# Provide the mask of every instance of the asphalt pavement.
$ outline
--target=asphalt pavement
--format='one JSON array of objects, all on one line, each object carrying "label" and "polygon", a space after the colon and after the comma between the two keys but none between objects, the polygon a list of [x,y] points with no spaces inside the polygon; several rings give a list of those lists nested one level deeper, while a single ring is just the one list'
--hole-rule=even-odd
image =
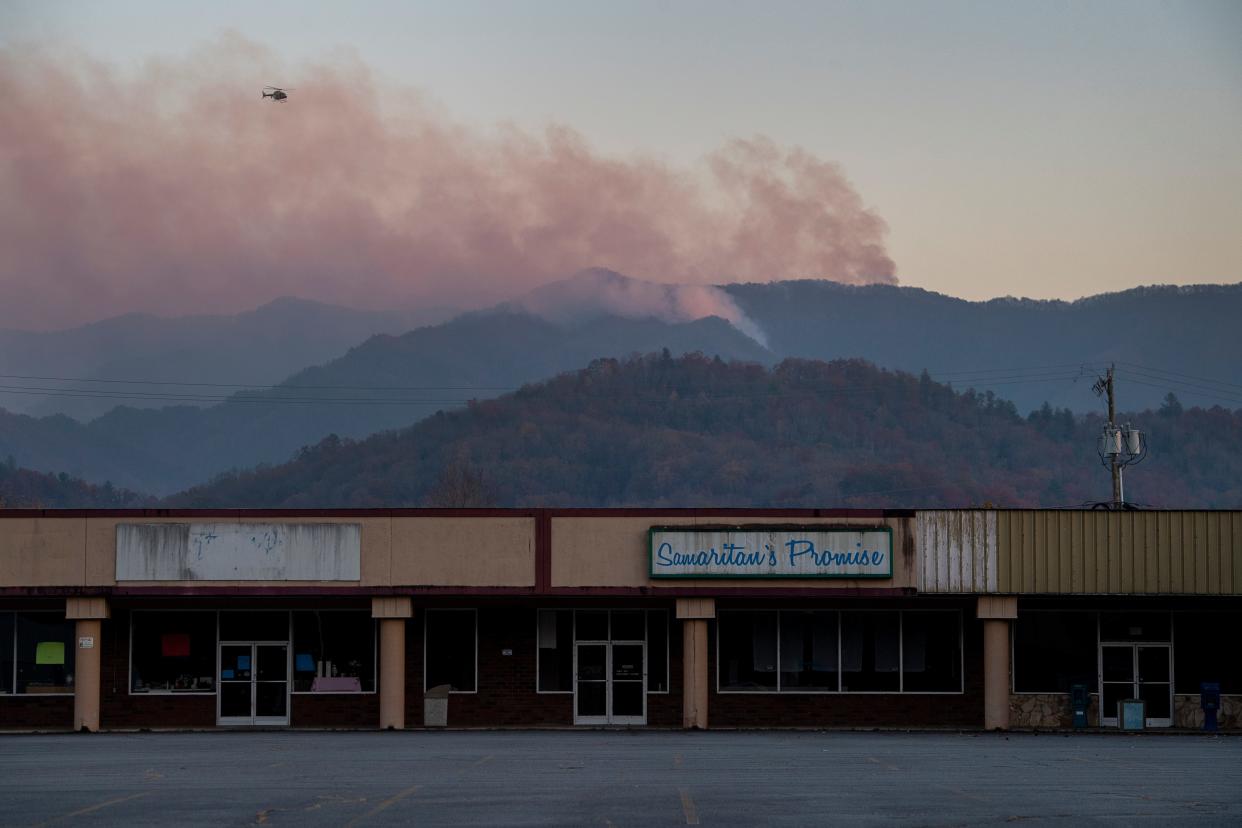
[{"label": "asphalt pavement", "polygon": [[448,731],[444,732],[248,732],[27,735],[0,736],[0,825],[464,825],[975,825],[1037,820],[1040,824],[1120,823],[1242,825],[1242,738],[1218,736],[840,733],[786,732]]}]

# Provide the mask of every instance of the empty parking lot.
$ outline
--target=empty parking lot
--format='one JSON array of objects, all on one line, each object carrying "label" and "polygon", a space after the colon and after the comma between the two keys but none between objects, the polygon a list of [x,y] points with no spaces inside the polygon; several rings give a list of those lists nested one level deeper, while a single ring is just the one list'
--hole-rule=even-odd
[{"label": "empty parking lot", "polygon": [[1207,824],[1238,824],[1242,819],[1242,738],[1202,736],[1040,735],[763,732],[556,732],[274,732],[23,735],[0,737],[0,821],[7,825],[167,824],[372,825],[408,823],[574,825],[916,824],[960,825],[1032,820],[1065,824],[1089,821]]}]

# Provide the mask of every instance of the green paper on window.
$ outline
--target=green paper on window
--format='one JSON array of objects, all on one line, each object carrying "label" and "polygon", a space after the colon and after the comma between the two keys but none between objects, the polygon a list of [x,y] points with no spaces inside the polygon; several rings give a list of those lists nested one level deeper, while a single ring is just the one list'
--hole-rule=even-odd
[{"label": "green paper on window", "polygon": [[38,642],[36,649],[36,657],[35,661],[36,665],[58,665],[63,666],[65,663],[65,646],[63,642],[55,641],[50,642]]}]

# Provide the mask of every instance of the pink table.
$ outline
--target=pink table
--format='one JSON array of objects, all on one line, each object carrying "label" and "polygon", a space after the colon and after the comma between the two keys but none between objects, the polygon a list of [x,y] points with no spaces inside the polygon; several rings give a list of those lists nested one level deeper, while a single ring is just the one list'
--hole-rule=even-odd
[{"label": "pink table", "polygon": [[361,692],[361,687],[359,679],[355,677],[318,677],[313,680],[311,692]]}]

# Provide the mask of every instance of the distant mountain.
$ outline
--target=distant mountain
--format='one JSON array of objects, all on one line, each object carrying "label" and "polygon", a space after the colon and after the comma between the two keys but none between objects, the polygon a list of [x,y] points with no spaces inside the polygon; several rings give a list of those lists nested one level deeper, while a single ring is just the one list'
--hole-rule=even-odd
[{"label": "distant mountain", "polygon": [[[116,408],[85,425],[63,418],[28,418],[0,414],[0,457],[11,452],[24,467],[70,474],[163,495],[209,479],[222,472],[281,462],[329,434],[354,439],[414,423],[437,410],[450,410],[586,364],[593,359],[668,349],[674,357],[693,352],[770,366],[787,357],[864,357],[884,367],[931,371],[932,378],[999,394],[1027,413],[1047,400],[1079,412],[1102,410],[1090,388],[1097,366],[1080,373],[1076,365],[1119,361],[1119,401],[1128,410],[1155,406],[1171,391],[1194,403],[1242,403],[1242,339],[1235,320],[1242,318],[1242,285],[1144,288],[1067,303],[1009,299],[971,303],[919,289],[885,286],[854,287],[815,281],[711,287],[655,284],[595,268],[500,306],[401,334],[375,336],[320,366],[299,370],[274,389],[241,392],[212,407]],[[264,345],[239,338],[225,363],[241,364],[248,355],[262,363]],[[313,338],[303,322],[290,337]]]},{"label": "distant mountain", "polygon": [[410,424],[440,409],[449,409],[581,366],[600,355],[637,353],[665,347],[676,354],[699,350],[747,361],[765,358],[765,350],[724,321],[715,317],[674,325],[651,319],[600,318],[589,325],[561,326],[523,313],[469,314],[447,323],[417,329],[398,337],[376,336],[324,366],[298,372],[274,390],[241,393],[211,408],[174,407],[159,409],[117,408],[84,425],[65,417],[35,418],[0,412],[0,457],[13,453],[20,466],[46,471],[63,471],[95,481],[111,480],[117,484],[160,495],[207,480],[220,472],[285,461],[303,446],[317,442],[328,433],[354,438]]},{"label": "distant mountain", "polygon": [[[956,392],[925,377],[883,371],[863,362],[787,360],[770,369],[697,356],[674,359],[667,354],[624,360],[598,360],[583,370],[451,413],[438,414],[406,430],[376,435],[357,443],[331,436],[285,465],[224,477],[163,501],[172,507],[489,506],[972,506],[1070,506],[1109,498],[1109,477],[1090,449],[1101,420],[1047,407],[1022,418],[1012,404],[985,393]],[[1186,409],[1172,401],[1161,410],[1139,413],[1157,450],[1126,478],[1130,500],[1157,506],[1232,507],[1242,506],[1242,411]]]},{"label": "distant mountain", "polygon": [[[1207,406],[1242,395],[1242,284],[1144,287],[1067,302],[1005,298],[975,303],[920,289],[885,285],[853,286],[823,281],[792,281],[767,284],[726,285],[721,288],[764,333],[769,347],[776,355],[823,359],[860,357],[889,368],[918,372],[924,369],[961,387],[991,387],[1027,412],[1046,402],[1078,411],[1101,410],[1090,390],[1094,373],[1075,383],[1069,377],[1077,364],[1119,362],[1130,376],[1120,383],[1120,404],[1136,409],[1156,406],[1169,391]],[[1194,378],[1204,376],[1235,385],[1221,400]],[[1056,366],[1035,378],[1029,370],[1016,381],[1013,369]],[[1169,371],[1193,376],[1171,381],[1155,376]]]},{"label": "distant mountain", "polygon": [[[446,318],[452,313],[442,309],[382,312],[364,311],[284,297],[250,311],[233,315],[200,315],[171,318],[131,313],[68,330],[41,332],[0,329],[0,385],[0,406],[13,412],[43,415],[62,413],[84,421],[101,415],[122,402],[133,407],[167,406],[169,395],[185,396],[187,404],[209,405],[237,389],[236,384],[273,385],[305,366],[326,361],[377,333],[398,333]],[[132,379],[171,383],[221,383],[235,387],[137,385],[113,381]],[[103,380],[107,382],[61,382],[54,378]]]}]

